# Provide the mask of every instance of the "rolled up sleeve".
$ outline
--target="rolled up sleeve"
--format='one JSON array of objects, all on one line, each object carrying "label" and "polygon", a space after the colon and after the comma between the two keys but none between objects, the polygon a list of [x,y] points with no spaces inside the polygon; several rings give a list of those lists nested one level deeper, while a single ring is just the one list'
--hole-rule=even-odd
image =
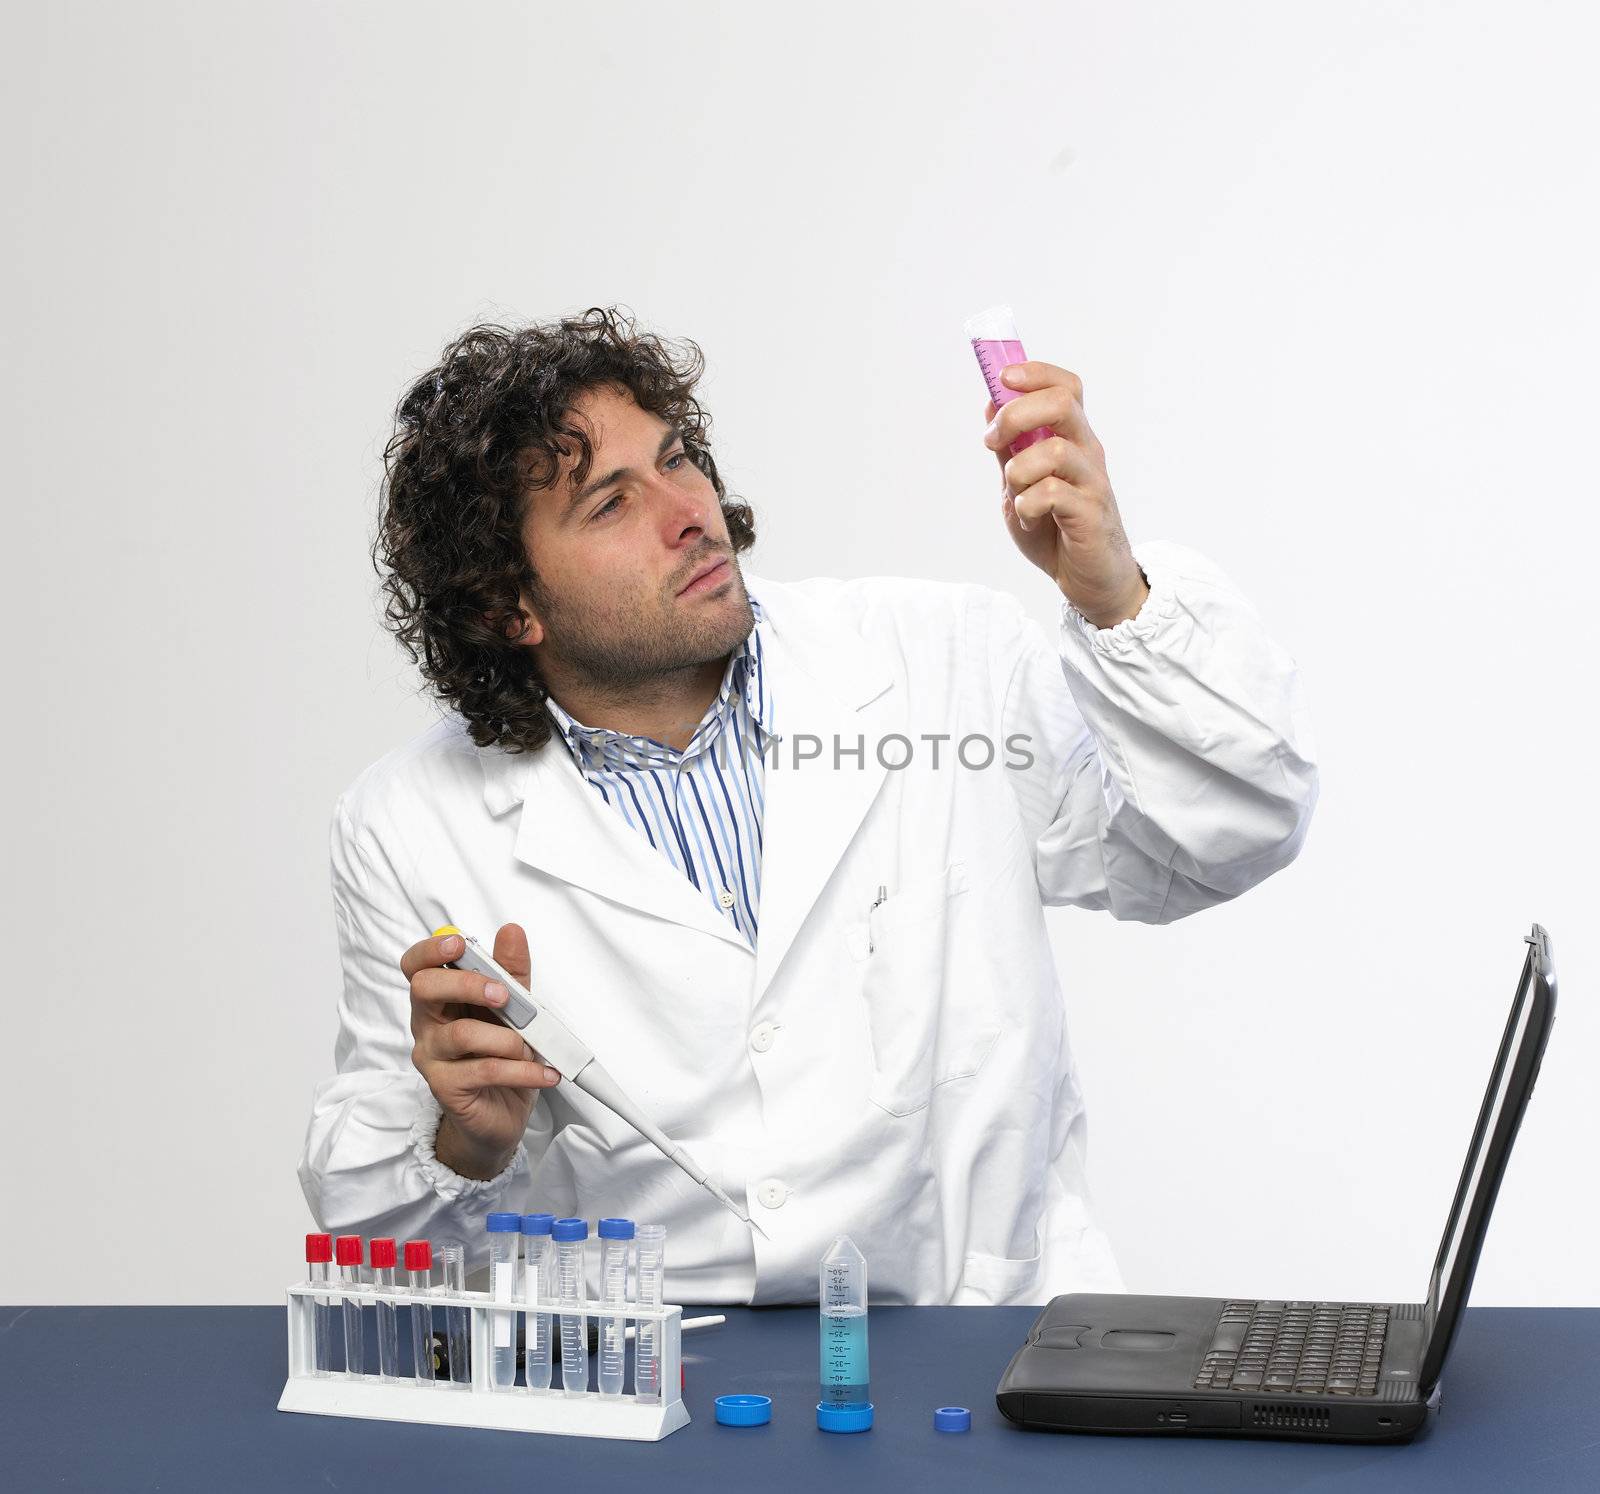
[{"label": "rolled up sleeve", "polygon": [[1010,775],[1032,850],[1042,902],[1110,911],[1117,919],[1166,924],[1239,895],[1294,860],[1305,840],[1319,791],[1312,727],[1294,659],[1267,634],[1257,613],[1225,574],[1197,551],[1170,541],[1150,541],[1134,550],[1151,590],[1138,615],[1102,630],[1062,599],[1056,646],[1015,599],[996,592],[989,627],[990,668],[1000,691],[1002,729],[1033,761]]}]

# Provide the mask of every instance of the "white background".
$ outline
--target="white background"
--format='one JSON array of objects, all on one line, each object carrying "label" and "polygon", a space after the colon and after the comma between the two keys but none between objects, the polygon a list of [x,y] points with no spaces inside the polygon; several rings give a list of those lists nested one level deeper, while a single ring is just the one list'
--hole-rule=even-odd
[{"label": "white background", "polygon": [[4,45],[6,655],[7,979],[0,1297],[15,1302],[280,1302],[311,1223],[294,1175],[314,1083],[331,1071],[337,965],[327,880],[326,824],[338,790],[436,714],[379,618],[369,545],[383,445],[399,392],[474,320],[540,320],[610,303],[701,347],[722,475],[758,512],[752,570],[779,578],[886,573],[973,580],[1012,590],[1052,629],[1059,595],[1007,539],[964,316],[1009,300],[1030,356],[1078,371],[1131,537],[1190,543],[1230,573],[1302,669],[1321,753],[1322,800],[1299,861],[1237,901],[1163,928],[1055,909],[1050,914],[1089,1100],[1095,1204],[1133,1291],[1420,1300],[1533,920],[1552,932],[1562,1008],[1477,1275],[1478,1304],[1596,1304],[1594,641],[1597,356],[1595,31],[1584,4],[926,4],[690,5],[55,5],[13,13]]}]

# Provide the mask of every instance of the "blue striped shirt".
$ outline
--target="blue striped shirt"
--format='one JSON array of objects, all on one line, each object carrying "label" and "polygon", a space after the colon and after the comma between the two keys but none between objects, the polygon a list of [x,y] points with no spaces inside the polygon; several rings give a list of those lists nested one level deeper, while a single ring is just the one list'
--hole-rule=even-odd
[{"label": "blue striped shirt", "polygon": [[548,696],[545,703],[583,776],[613,809],[682,872],[754,947],[760,894],[765,752],[773,734],[772,705],[764,672],[760,624],[764,615],[754,595],[749,597],[756,624],[730,658],[718,693],[682,752],[651,738],[582,725]]}]

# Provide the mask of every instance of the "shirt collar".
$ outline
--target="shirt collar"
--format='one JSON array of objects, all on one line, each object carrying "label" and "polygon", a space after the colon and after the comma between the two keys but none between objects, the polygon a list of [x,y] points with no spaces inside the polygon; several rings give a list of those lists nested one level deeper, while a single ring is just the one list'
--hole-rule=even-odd
[{"label": "shirt collar", "polygon": [[766,616],[756,596],[746,589],[754,620],[752,628],[729,658],[717,696],[704,714],[689,747],[682,753],[654,739],[582,724],[548,695],[545,700],[546,709],[557,724],[571,754],[580,766],[620,760],[624,750],[630,763],[672,763],[714,741],[734,716],[733,691],[740,688],[747,711],[765,738],[771,736],[771,710],[763,664],[764,648],[760,634]]}]

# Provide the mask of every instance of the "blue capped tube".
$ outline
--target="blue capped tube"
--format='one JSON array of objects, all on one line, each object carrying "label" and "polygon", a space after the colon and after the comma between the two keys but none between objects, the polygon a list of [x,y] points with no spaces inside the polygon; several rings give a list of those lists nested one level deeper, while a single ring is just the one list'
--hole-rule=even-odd
[{"label": "blue capped tube", "polygon": [[527,1305],[524,1359],[525,1384],[528,1390],[549,1390],[552,1374],[551,1314],[548,1310],[556,1295],[555,1252],[552,1237],[554,1217],[546,1212],[521,1215],[520,1229],[525,1257],[524,1272],[524,1298]]},{"label": "blue capped tube", "polygon": [[567,1395],[583,1395],[588,1389],[587,1315],[580,1308],[585,1292],[583,1247],[588,1235],[587,1221],[576,1217],[555,1220],[552,1232],[557,1254],[558,1294],[563,1309],[560,1320],[563,1387]]}]

